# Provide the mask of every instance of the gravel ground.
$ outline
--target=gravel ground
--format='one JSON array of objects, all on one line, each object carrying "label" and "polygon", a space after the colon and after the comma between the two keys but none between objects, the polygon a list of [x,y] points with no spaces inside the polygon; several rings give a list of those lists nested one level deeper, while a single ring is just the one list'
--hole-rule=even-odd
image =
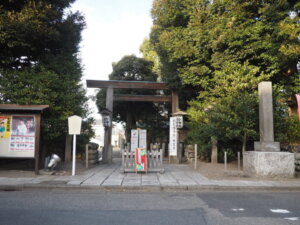
[{"label": "gravel ground", "polygon": [[[244,174],[242,170],[242,165],[240,172],[238,169],[238,165],[236,161],[235,162],[231,162],[227,164],[227,170],[225,170],[225,167],[223,163],[213,164],[209,162],[205,162],[198,160],[197,165],[197,171],[207,178],[217,180],[265,180],[267,179],[266,178],[254,176],[248,174]],[[292,181],[299,180],[300,176],[298,175],[294,178],[268,178],[267,180],[287,180]],[[190,166],[193,167],[195,163],[189,163]]]}]

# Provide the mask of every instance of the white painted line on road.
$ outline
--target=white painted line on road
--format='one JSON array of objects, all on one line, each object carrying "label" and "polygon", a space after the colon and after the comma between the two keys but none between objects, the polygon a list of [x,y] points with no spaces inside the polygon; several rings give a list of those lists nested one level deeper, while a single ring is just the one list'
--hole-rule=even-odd
[{"label": "white painted line on road", "polygon": [[299,217],[287,217],[283,219],[294,221],[300,220],[299,219]]},{"label": "white painted line on road", "polygon": [[290,213],[290,211],[283,209],[270,209],[271,212],[276,213],[282,213],[283,214]]},{"label": "white painted line on road", "polygon": [[236,208],[238,209],[234,208],[233,207],[232,211],[244,211],[246,209],[240,208]]}]

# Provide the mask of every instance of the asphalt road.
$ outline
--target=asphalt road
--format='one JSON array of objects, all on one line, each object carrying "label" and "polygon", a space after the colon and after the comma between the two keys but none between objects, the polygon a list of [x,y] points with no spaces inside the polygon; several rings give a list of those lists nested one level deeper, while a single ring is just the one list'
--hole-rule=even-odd
[{"label": "asphalt road", "polygon": [[300,192],[251,192],[247,193],[243,192],[200,192],[196,193],[184,192],[177,192],[167,193],[165,192],[153,193],[142,192],[138,193],[71,191],[66,190],[62,191],[26,191],[0,192],[0,225],[92,225],[104,224],[157,225],[161,224],[180,225],[188,224],[195,225],[266,225],[283,225],[300,224]]}]

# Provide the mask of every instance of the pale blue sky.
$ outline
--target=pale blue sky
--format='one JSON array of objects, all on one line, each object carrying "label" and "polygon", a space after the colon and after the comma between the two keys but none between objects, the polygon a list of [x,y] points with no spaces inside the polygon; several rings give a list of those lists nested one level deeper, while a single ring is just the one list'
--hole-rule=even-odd
[{"label": "pale blue sky", "polygon": [[83,40],[81,44],[81,56],[84,68],[84,79],[90,79],[107,80],[112,70],[112,63],[120,60],[125,55],[134,54],[139,55],[139,47],[145,37],[147,37],[150,32],[152,22],[150,12],[153,0],[77,0],[73,5],[72,10],[78,10],[82,12],[86,19],[87,27],[83,32]]},{"label": "pale blue sky", "polygon": [[[85,79],[104,80],[108,80],[108,76],[112,71],[112,63],[120,60],[123,56],[133,54],[139,56],[139,48],[144,38],[149,36],[152,23],[150,12],[153,0],[77,0],[73,5],[72,10],[79,10],[85,16],[87,27],[82,33],[83,39],[81,45],[81,57],[84,70],[83,83],[86,84]],[[93,117],[97,118],[99,117],[94,101],[93,103],[90,99],[89,104],[93,112]],[[88,88],[88,95],[95,96],[97,89],[92,89]]]}]

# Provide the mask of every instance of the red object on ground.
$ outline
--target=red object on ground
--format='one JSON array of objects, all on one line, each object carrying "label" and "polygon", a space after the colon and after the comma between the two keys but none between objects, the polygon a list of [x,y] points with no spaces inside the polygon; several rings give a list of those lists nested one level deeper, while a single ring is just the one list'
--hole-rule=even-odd
[{"label": "red object on ground", "polygon": [[135,155],[135,165],[136,163],[135,167],[137,173],[137,171],[142,171],[147,172],[147,150],[142,148],[136,148]]}]

